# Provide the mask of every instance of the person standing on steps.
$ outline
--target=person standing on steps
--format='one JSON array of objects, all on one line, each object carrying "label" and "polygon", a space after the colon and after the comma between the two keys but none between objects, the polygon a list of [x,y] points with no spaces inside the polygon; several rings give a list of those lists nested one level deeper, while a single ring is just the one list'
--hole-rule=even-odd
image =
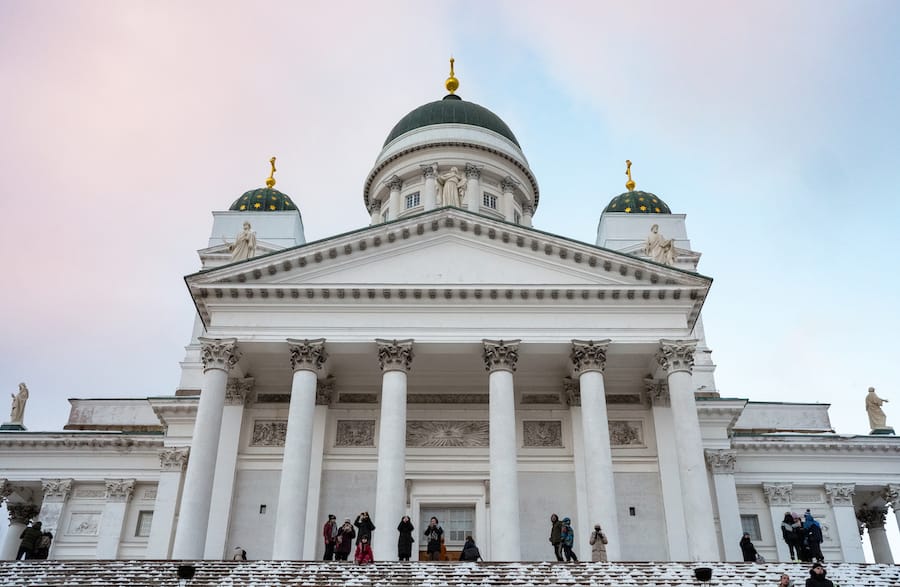
[{"label": "person standing on steps", "polygon": [[554,549],[554,553],[557,561],[561,562],[564,561],[561,540],[562,523],[556,513],[550,515],[551,527],[551,531],[549,539]]},{"label": "person standing on steps", "polygon": [[571,521],[569,517],[565,517],[562,521],[561,538],[561,542],[565,557],[566,562],[578,562],[578,559],[573,550],[574,540],[574,531],[571,525]]},{"label": "person standing on steps", "polygon": [[741,549],[744,562],[756,562],[757,558],[757,551],[751,540],[750,533],[744,533],[739,545]]},{"label": "person standing on steps", "polygon": [[372,534],[375,529],[375,526],[370,517],[368,512],[361,512],[353,524],[358,528],[357,545],[363,537],[367,538],[369,544],[371,545],[372,541]]},{"label": "person standing on steps", "polygon": [[429,556],[429,560],[434,561],[440,560],[440,554],[443,535],[443,531],[436,517],[431,517],[429,525],[425,530],[424,535],[427,540],[427,552]]},{"label": "person standing on steps", "polygon": [[826,577],[827,572],[821,563],[815,562],[810,570],[810,578],[806,580],[806,587],[834,587],[834,583]]},{"label": "person standing on steps", "polygon": [[347,561],[352,548],[352,542],[356,535],[356,532],[349,518],[345,518],[344,522],[338,531],[335,544],[335,560]]},{"label": "person standing on steps", "polygon": [[608,540],[606,536],[602,531],[600,524],[595,524],[593,532],[591,534],[589,542],[592,547],[592,562],[607,562],[607,558],[606,545],[608,544]]},{"label": "person standing on steps", "polygon": [[336,516],[333,514],[329,514],[328,519],[323,528],[323,537],[325,549],[323,560],[330,561],[334,559],[334,554],[335,544],[338,533],[338,526],[336,522]]},{"label": "person standing on steps", "polygon": [[404,515],[398,525],[397,529],[399,534],[398,539],[398,561],[409,561],[412,553],[412,545],[414,542],[413,534],[414,529],[409,516]]}]

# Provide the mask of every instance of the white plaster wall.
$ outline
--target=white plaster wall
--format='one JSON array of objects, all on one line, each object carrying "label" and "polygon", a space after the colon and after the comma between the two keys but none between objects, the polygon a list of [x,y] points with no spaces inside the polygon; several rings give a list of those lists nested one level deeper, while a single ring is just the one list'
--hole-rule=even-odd
[{"label": "white plaster wall", "polygon": [[832,430],[828,412],[829,404],[792,404],[772,402],[749,402],[735,424],[735,430],[772,430],[826,432]]},{"label": "white plaster wall", "polygon": [[[277,514],[277,501],[280,478],[280,471],[243,469],[238,472],[235,484],[235,500],[232,509],[232,521],[225,551],[230,550],[239,545],[248,552],[248,558],[257,559],[271,559],[274,535],[274,521]],[[259,506],[264,503],[267,507],[264,514],[259,514]],[[303,530],[298,527],[298,532]]]},{"label": "white plaster wall", "polygon": [[[576,521],[576,497],[574,473],[550,473],[524,472],[520,470],[519,475],[520,528],[521,532],[521,551],[523,560],[544,561],[556,561],[553,548],[549,541],[550,531],[550,515],[556,512],[560,519],[569,517]],[[575,528],[576,536],[576,548],[584,533],[579,528]]]},{"label": "white plaster wall", "polygon": [[299,212],[293,211],[249,212],[233,211],[213,211],[213,225],[207,247],[215,247],[223,244],[223,237],[230,243],[234,241],[236,235],[243,230],[243,222],[248,220],[251,224],[252,230],[256,232],[257,241],[263,241],[278,248],[287,248],[305,243],[305,239],[302,220]]},{"label": "white plaster wall", "polygon": [[[620,472],[615,474],[616,500],[619,516],[619,533],[622,541],[621,548],[621,556],[623,561],[652,560],[666,560],[668,556],[666,541],[665,519],[662,499],[661,486],[658,473],[640,473]],[[578,538],[588,540],[591,528],[576,530]],[[635,507],[635,516],[630,516],[629,507]]]},{"label": "white plaster wall", "polygon": [[138,399],[68,399],[71,407],[67,424],[85,426],[93,425],[112,426],[161,426],[160,421],[145,398]]},{"label": "white plaster wall", "polygon": [[619,251],[643,244],[646,240],[653,224],[659,224],[659,232],[667,239],[674,239],[676,248],[691,250],[691,245],[687,233],[684,214],[648,214],[608,213],[602,215],[599,221],[596,244],[601,247]]}]

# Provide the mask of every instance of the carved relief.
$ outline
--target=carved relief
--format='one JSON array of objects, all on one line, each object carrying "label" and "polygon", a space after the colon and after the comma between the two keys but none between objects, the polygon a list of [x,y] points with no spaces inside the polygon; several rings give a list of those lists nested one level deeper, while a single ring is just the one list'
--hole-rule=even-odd
[{"label": "carved relief", "polygon": [[581,407],[580,386],[578,380],[568,377],[563,379],[564,396],[567,404],[571,407]]},{"label": "carved relief", "polygon": [[711,450],[707,449],[705,453],[706,460],[708,465],[714,474],[733,474],[736,461],[736,451],[732,450]]},{"label": "carved relief", "polygon": [[757,498],[754,493],[746,492],[737,492],[737,499],[739,503],[744,504],[753,504],[757,503]]},{"label": "carved relief", "polygon": [[521,400],[521,404],[525,405],[540,404],[559,404],[561,399],[559,394],[523,394]]},{"label": "carved relief", "polygon": [[67,535],[84,536],[97,536],[98,534],[100,519],[100,515],[96,513],[72,513],[69,519],[69,523],[65,532]]},{"label": "carved relief", "polygon": [[204,371],[211,369],[219,369],[229,372],[241,357],[237,347],[237,338],[216,339],[203,337],[197,337],[201,345],[201,360],[204,367]]},{"label": "carved relief", "polygon": [[489,425],[487,421],[408,421],[407,426],[406,442],[408,447],[456,448],[454,447],[472,448],[489,446]]},{"label": "carved relief", "polygon": [[226,385],[226,392],[225,403],[231,405],[246,404],[250,402],[253,394],[255,379],[251,377],[245,377],[241,379],[237,378],[229,378]]},{"label": "carved relief", "polygon": [[257,403],[290,403],[290,394],[285,393],[283,394],[257,394]]},{"label": "carved relief", "polygon": [[106,492],[108,501],[119,502],[126,502],[130,500],[133,494],[135,481],[134,479],[106,479]]},{"label": "carved relief", "polygon": [[378,358],[380,365],[382,371],[396,370],[409,371],[411,367],[411,363],[413,359],[412,339],[397,340],[375,339],[378,346]]},{"label": "carved relief", "polygon": [[360,403],[373,404],[378,403],[378,398],[377,394],[371,393],[339,393],[339,401],[342,403]]},{"label": "carved relief", "polygon": [[323,381],[317,381],[316,390],[316,405],[322,405],[329,406],[333,403],[335,396],[335,379],[333,376],[329,376]]},{"label": "carved relief", "polygon": [[792,494],[792,483],[763,483],[763,489],[767,503],[770,505],[781,505],[788,506],[791,504]]},{"label": "carved relief", "polygon": [[645,391],[644,392],[643,403],[648,406],[666,407],[671,406],[668,385],[665,381],[656,380],[650,376],[644,378]]},{"label": "carved relief", "polygon": [[79,498],[106,498],[106,490],[102,488],[83,487],[79,487],[74,490],[74,497]]},{"label": "carved relief", "polygon": [[254,422],[254,427],[250,443],[250,446],[276,447],[284,446],[287,424],[287,420],[258,420]]},{"label": "carved relief", "polygon": [[643,422],[639,421],[608,421],[609,428],[610,446],[640,446],[644,445],[643,434]]},{"label": "carved relief", "polygon": [[885,500],[891,507],[895,513],[900,511],[900,484],[889,484],[885,489],[883,493],[883,497]]},{"label": "carved relief", "polygon": [[157,497],[157,487],[149,488],[144,490],[141,496],[141,500],[155,500]]},{"label": "carved relief", "polygon": [[694,353],[696,349],[697,340],[675,340],[661,339],[659,351],[656,357],[658,363],[663,370],[670,374],[681,371],[692,372],[694,361]]},{"label": "carved relief", "polygon": [[67,500],[71,492],[73,483],[73,479],[42,479],[42,486],[44,501],[63,501]]},{"label": "carved relief", "polygon": [[595,371],[604,372],[606,363],[606,353],[611,339],[607,339],[599,341],[572,340],[572,344],[570,357],[575,373],[578,374],[588,371]]},{"label": "carved relief", "polygon": [[523,438],[525,447],[546,447],[559,448],[563,447],[562,436],[562,426],[560,421],[523,421]]},{"label": "carved relief", "polygon": [[636,405],[641,403],[641,396],[637,394],[608,394],[606,397],[606,404],[625,404]]},{"label": "carved relief", "polygon": [[515,372],[518,359],[518,350],[519,340],[506,341],[500,340],[489,340],[485,339],[483,341],[483,358],[485,365],[487,371],[491,372],[497,370],[507,370]]},{"label": "carved relief", "polygon": [[174,471],[178,472],[183,471],[189,456],[189,447],[182,447],[180,448],[168,448],[162,449],[159,453],[161,471]]},{"label": "carved relief", "polygon": [[374,447],[375,431],[375,420],[338,420],[336,428],[336,436],[335,447]]},{"label": "carved relief", "polygon": [[290,354],[290,359],[293,371],[306,370],[317,371],[323,366],[327,359],[327,354],[324,347],[325,339],[321,338],[312,340],[306,339],[301,340],[288,338]]},{"label": "carved relief", "polygon": [[443,394],[409,394],[407,397],[407,403],[414,404],[485,404],[489,403],[489,394],[472,394],[468,393],[462,394],[453,394],[449,393]]},{"label": "carved relief", "polygon": [[792,499],[793,503],[824,503],[824,499],[822,493],[818,491],[794,491]]},{"label": "carved relief", "polygon": [[855,494],[855,484],[825,484],[825,493],[829,504],[833,506],[853,506],[852,499]]}]

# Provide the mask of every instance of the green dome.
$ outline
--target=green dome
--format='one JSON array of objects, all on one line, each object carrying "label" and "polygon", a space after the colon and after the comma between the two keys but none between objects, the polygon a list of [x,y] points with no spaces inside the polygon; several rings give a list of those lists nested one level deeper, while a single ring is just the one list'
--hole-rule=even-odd
[{"label": "green dome", "polygon": [[475,103],[464,101],[457,95],[449,94],[441,100],[425,104],[415,109],[402,118],[390,132],[384,144],[385,146],[396,138],[410,131],[431,125],[446,124],[461,124],[481,127],[497,133],[511,140],[516,146],[520,146],[513,133],[504,121],[491,111]]},{"label": "green dome", "polygon": [[630,191],[621,194],[613,198],[604,210],[606,212],[640,213],[655,214],[671,214],[669,207],[656,195],[648,192],[640,191]]},{"label": "green dome", "polygon": [[280,211],[292,211],[297,210],[296,206],[287,195],[273,188],[259,188],[245,192],[235,201],[228,210],[235,211],[257,211],[261,212]]}]

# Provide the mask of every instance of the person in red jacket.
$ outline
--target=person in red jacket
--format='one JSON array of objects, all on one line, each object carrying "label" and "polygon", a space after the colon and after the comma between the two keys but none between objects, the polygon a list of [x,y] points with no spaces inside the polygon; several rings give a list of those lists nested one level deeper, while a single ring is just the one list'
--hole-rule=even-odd
[{"label": "person in red jacket", "polygon": [[336,521],[336,516],[333,514],[329,514],[328,519],[323,528],[323,537],[325,548],[323,560],[328,561],[333,560],[336,540],[338,533],[338,527]]},{"label": "person in red jacket", "polygon": [[357,544],[354,558],[357,564],[366,564],[374,562],[373,552],[369,543],[367,536],[362,536],[359,540]]}]

